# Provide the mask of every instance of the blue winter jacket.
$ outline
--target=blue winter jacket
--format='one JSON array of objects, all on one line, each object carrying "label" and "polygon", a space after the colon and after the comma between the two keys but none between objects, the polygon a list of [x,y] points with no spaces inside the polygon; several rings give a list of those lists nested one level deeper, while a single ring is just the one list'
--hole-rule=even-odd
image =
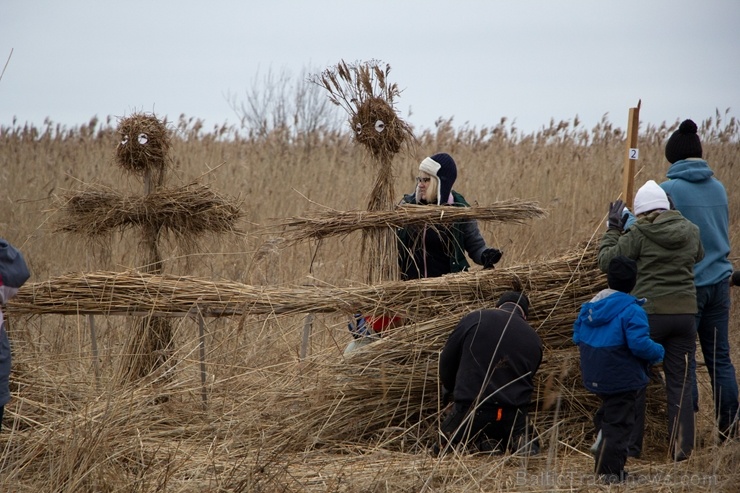
[{"label": "blue winter jacket", "polygon": [[584,385],[590,391],[597,394],[611,394],[640,389],[648,384],[646,365],[661,362],[664,356],[664,347],[650,339],[650,331],[646,314],[641,306],[644,300],[639,300],[631,295],[610,289],[606,289],[597,294],[592,300],[582,305],[579,315],[574,324],[573,341],[579,346],[581,371]]},{"label": "blue winter jacket", "polygon": [[712,285],[726,280],[731,275],[733,268],[728,256],[730,252],[729,229],[729,213],[728,200],[725,188],[714,176],[706,161],[696,158],[691,158],[673,163],[667,173],[668,180],[660,185],[670,196],[677,210],[690,221],[699,227],[701,240],[705,254],[703,259],[694,266],[695,285],[699,287]]}]

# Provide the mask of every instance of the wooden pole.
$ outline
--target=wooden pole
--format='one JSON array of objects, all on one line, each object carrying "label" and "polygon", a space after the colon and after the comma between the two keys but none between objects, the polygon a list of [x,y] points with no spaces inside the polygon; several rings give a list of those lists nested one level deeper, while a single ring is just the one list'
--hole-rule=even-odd
[{"label": "wooden pole", "polygon": [[304,319],[304,323],[302,339],[300,350],[300,360],[305,359],[308,354],[309,343],[310,337],[312,330],[312,325],[314,317],[314,313],[308,313]]},{"label": "wooden pole", "polygon": [[641,104],[641,100],[639,100],[637,106],[629,109],[629,114],[626,145],[626,151],[623,175],[623,180],[622,199],[628,208],[633,209],[634,186],[635,164],[639,156],[639,151],[637,147],[638,140],[639,118],[639,112]]},{"label": "wooden pole", "polygon": [[96,382],[96,388],[99,388],[100,380],[99,357],[94,319],[94,317],[91,313],[88,317],[91,340],[92,349],[93,357],[93,364]]},{"label": "wooden pole", "polygon": [[205,356],[205,320],[199,309],[197,316],[199,327],[199,345],[200,367],[200,372],[202,388],[201,391],[203,408],[206,409],[207,407],[206,373]]}]

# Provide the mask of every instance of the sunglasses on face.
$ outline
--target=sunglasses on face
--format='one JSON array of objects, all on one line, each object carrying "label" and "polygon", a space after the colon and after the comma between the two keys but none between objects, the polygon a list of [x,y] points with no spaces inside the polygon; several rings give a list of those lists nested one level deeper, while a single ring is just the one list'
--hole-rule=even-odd
[{"label": "sunglasses on face", "polygon": [[429,183],[431,179],[432,178],[426,177],[416,177],[416,182],[419,183]]}]

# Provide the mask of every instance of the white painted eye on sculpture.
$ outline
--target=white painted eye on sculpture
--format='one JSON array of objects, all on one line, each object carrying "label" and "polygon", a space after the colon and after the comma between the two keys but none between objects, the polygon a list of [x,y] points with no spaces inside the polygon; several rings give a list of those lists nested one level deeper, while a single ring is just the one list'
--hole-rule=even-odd
[{"label": "white painted eye on sculpture", "polygon": [[385,123],[381,120],[377,120],[375,124],[375,130],[379,133],[381,133],[385,128]]},{"label": "white painted eye on sculpture", "polygon": [[144,133],[142,133],[138,135],[138,142],[140,145],[144,145],[148,143],[148,136]]}]

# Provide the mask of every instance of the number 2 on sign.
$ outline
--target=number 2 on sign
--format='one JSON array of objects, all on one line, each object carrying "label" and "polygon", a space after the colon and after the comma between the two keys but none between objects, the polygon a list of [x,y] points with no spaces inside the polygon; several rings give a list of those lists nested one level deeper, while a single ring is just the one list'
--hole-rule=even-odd
[{"label": "number 2 on sign", "polygon": [[629,159],[632,160],[638,160],[639,154],[639,150],[636,148],[630,148],[629,151]]}]

